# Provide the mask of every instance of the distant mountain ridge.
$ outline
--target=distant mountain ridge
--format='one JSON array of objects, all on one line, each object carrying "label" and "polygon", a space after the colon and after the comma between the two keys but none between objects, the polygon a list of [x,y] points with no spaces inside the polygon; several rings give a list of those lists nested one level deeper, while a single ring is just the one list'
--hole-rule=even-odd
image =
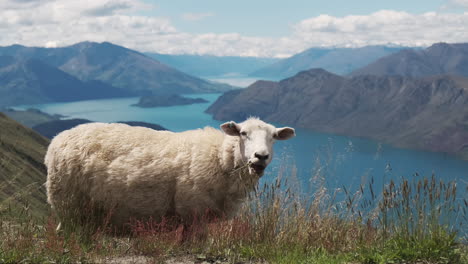
[{"label": "distant mountain ridge", "polygon": [[120,89],[128,93],[141,95],[167,93],[202,93],[226,91],[233,88],[227,85],[215,84],[186,74],[163,64],[138,52],[110,43],[81,42],[67,47],[55,48],[26,47],[19,45],[0,47],[0,55],[11,56],[18,60],[34,59],[50,66],[55,67],[75,77],[84,82],[91,81],[99,81]]},{"label": "distant mountain ridge", "polygon": [[267,66],[280,60],[281,59],[275,58],[241,57],[229,56],[196,55],[182,54],[184,55],[176,55],[153,53],[144,53],[147,55],[165,64],[195,76],[206,77],[228,77],[245,76],[259,69]]},{"label": "distant mountain ridge", "polygon": [[340,77],[319,68],[299,73],[293,77],[277,82],[259,81],[242,91],[225,93],[207,110],[217,120],[241,120],[251,115],[256,115],[268,121],[307,128],[317,131],[363,137],[379,140],[398,146],[463,155],[468,155],[468,78],[443,75],[417,79],[399,76],[359,76],[351,78]]},{"label": "distant mountain ridge", "polygon": [[363,67],[377,59],[399,51],[403,47],[371,46],[367,46],[359,48],[311,48],[258,70],[250,73],[250,76],[272,78],[278,80],[293,76],[302,71],[314,68],[322,68],[330,72],[341,75],[347,74],[358,68]]},{"label": "distant mountain ridge", "polygon": [[[61,119],[65,116],[54,114],[55,115],[48,114],[37,109],[30,108],[32,109],[23,110],[5,109],[0,112],[0,115],[6,115],[6,118],[10,118],[26,127],[30,128],[45,137],[50,139],[59,133],[65,130],[70,129],[78,125],[87,123],[96,122],[91,120],[78,118],[68,119]],[[167,129],[157,124],[138,121],[119,121],[115,123],[123,123],[132,126],[140,126],[150,128],[156,130],[167,130]]]},{"label": "distant mountain ridge", "polygon": [[[43,123],[33,126],[33,130],[34,130],[45,137],[51,139],[55,136],[61,132],[72,128],[78,125],[95,122],[90,120],[78,118],[74,119],[55,120]],[[160,125],[145,122],[131,121],[120,121],[115,123],[121,123],[126,124],[132,126],[139,126],[149,128],[156,130],[168,130]]]},{"label": "distant mountain ridge", "polygon": [[7,106],[25,104],[29,104],[53,102],[64,102],[82,100],[133,96],[136,94],[113,87],[103,82],[94,80],[88,81],[82,81],[69,74],[64,72],[37,59],[31,58],[17,58],[10,56],[0,56],[0,106]]},{"label": "distant mountain ridge", "polygon": [[186,105],[202,103],[208,103],[208,101],[202,98],[190,98],[175,94],[170,94],[166,95],[157,95],[143,96],[140,98],[138,103],[131,105],[133,106],[145,108],[162,107],[174,106],[179,105]]},{"label": "distant mountain ridge", "polygon": [[417,50],[409,49],[405,49],[393,54],[383,57],[372,63],[362,68],[353,71],[349,76],[368,75],[398,75],[412,77],[420,77],[444,74],[456,75],[468,77],[468,43],[459,43],[455,44],[441,43],[437,43],[425,49]]},{"label": "distant mountain ridge", "polygon": [[25,126],[31,128],[36,125],[47,122],[51,121],[58,120],[63,116],[55,114],[53,115],[48,114],[37,109],[31,108],[24,110],[17,110],[9,108],[0,109],[0,111],[7,115],[8,117]]}]

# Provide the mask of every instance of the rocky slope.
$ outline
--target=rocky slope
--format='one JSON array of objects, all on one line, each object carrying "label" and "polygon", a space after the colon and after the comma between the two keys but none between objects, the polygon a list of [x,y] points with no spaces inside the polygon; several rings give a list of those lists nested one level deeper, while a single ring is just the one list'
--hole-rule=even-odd
[{"label": "rocky slope", "polygon": [[379,140],[398,146],[466,155],[468,151],[468,78],[448,76],[437,76],[418,79],[398,76],[359,76],[351,78],[342,77],[320,69],[314,69],[302,72],[291,78],[276,82],[259,81],[237,94],[227,93],[219,98],[207,111],[219,120],[241,120],[251,115],[256,115],[268,121],[307,128],[317,131],[363,137]]},{"label": "rocky slope", "polygon": [[352,72],[350,76],[367,75],[377,75],[381,76],[390,75],[398,75],[412,77],[419,77],[445,74],[463,76],[468,77],[468,43],[451,44],[443,43],[437,43],[425,49],[421,50],[406,49],[391,55],[382,58],[372,63],[367,66]]}]

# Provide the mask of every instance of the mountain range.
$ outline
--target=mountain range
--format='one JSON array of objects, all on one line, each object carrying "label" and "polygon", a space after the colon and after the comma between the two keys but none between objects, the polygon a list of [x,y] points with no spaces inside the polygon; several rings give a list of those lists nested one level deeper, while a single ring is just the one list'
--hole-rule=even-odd
[{"label": "mountain range", "polygon": [[[51,139],[59,133],[65,130],[70,129],[78,125],[87,123],[96,122],[90,120],[77,118],[71,119],[60,119],[65,117],[57,114],[51,115],[37,109],[29,108],[31,109],[23,110],[6,109],[1,112],[3,114],[26,127],[31,128],[38,133],[47,138]],[[133,126],[138,126],[150,128],[156,130],[167,130],[167,129],[157,124],[137,121],[120,121],[116,123],[121,123]]]},{"label": "mountain range", "polygon": [[7,105],[24,104],[55,101],[72,101],[108,97],[174,93],[203,93],[225,91],[233,88],[231,86],[209,82],[189,75],[165,65],[138,52],[106,42],[101,43],[87,42],[82,42],[71,46],[59,48],[49,48],[27,47],[19,45],[0,47],[0,99],[0,105]]},{"label": "mountain range", "polygon": [[351,76],[364,75],[377,75],[381,76],[390,75],[396,75],[412,77],[419,77],[446,74],[462,76],[468,77],[468,43],[449,44],[447,43],[437,43],[425,49],[405,49],[393,54],[383,57],[368,65],[360,69],[355,70],[350,74]]},{"label": "mountain range", "polygon": [[82,81],[69,74],[66,73],[37,59],[29,58],[24,58],[18,59],[11,56],[0,56],[0,106],[54,102],[63,102],[92,99],[96,99],[116,97],[126,97],[135,95],[136,94],[112,86],[97,80]]},{"label": "mountain range", "polygon": [[243,57],[229,56],[196,55],[190,55],[186,54],[180,55],[176,55],[153,53],[144,53],[147,55],[165,64],[180,70],[191,75],[203,77],[230,77],[245,76],[250,73],[274,63],[281,59],[275,58]]},{"label": "mountain range", "polygon": [[180,105],[186,105],[202,103],[208,103],[208,101],[202,98],[190,98],[175,94],[170,94],[166,95],[161,95],[143,96],[140,98],[138,103],[131,105],[134,106],[145,108],[162,107],[166,107]]},{"label": "mountain range", "polygon": [[242,120],[251,115],[259,116],[265,120],[330,133],[370,138],[398,146],[463,155],[468,155],[468,78],[445,75],[417,78],[398,76],[377,76],[367,75],[347,78],[333,74],[322,69],[313,69],[308,71],[304,71],[292,77],[279,82],[259,81],[244,90],[228,92],[219,98],[207,111],[217,120]]},{"label": "mountain range", "polygon": [[285,59],[283,59],[265,67],[257,70],[250,73],[250,76],[258,77],[262,77],[270,79],[277,80],[293,76],[299,72],[315,68],[322,68],[335,74],[344,75],[375,61],[375,60],[396,52],[402,49],[402,47],[372,46],[367,46],[359,48],[311,48]]},{"label": "mountain range", "polygon": [[47,122],[51,121],[58,120],[64,116],[56,114],[52,115],[41,111],[37,109],[31,108],[24,110],[17,110],[10,108],[0,109],[1,113],[2,112],[10,118],[23,125],[24,126],[31,128],[36,125]]},{"label": "mountain range", "polygon": [[[51,139],[61,132],[82,124],[90,123],[95,122],[90,120],[84,119],[65,119],[63,120],[54,120],[36,125],[32,127],[34,131],[38,132],[38,133],[47,138]],[[115,123],[121,123],[126,124],[132,126],[137,126],[149,128],[156,130],[168,130],[160,125],[144,122],[134,121],[121,121]]]}]

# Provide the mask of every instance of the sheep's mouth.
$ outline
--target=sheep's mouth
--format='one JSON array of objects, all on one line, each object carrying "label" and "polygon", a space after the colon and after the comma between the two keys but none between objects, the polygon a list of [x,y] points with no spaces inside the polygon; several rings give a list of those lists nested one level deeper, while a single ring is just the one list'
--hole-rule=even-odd
[{"label": "sheep's mouth", "polygon": [[261,176],[262,176],[264,171],[266,167],[266,165],[260,164],[251,163],[250,166],[250,167],[254,172],[255,170],[255,173]]}]

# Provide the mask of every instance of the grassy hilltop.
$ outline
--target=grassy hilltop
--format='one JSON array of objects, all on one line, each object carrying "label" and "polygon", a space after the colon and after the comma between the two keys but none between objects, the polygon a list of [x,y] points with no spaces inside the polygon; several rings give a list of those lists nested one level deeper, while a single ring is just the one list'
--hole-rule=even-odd
[{"label": "grassy hilltop", "polygon": [[23,126],[0,112],[0,210],[4,210],[7,206],[16,207],[29,207],[34,215],[45,215],[47,210],[45,188],[43,185],[46,180],[46,170],[43,161],[47,146],[49,141],[32,130]]},{"label": "grassy hilltop", "polygon": [[356,190],[343,189],[327,190],[321,172],[325,170],[319,164],[311,179],[316,188],[313,194],[304,194],[295,186],[293,169],[290,175],[284,169],[279,171],[276,182],[259,187],[235,219],[207,223],[202,216],[191,224],[184,236],[179,225],[172,225],[170,221],[142,223],[132,222],[132,233],[124,236],[113,236],[109,225],[104,222],[96,232],[77,226],[75,231],[55,232],[57,221],[48,209],[44,186],[46,171],[42,163],[48,140],[8,118],[0,112],[0,263],[72,263],[236,263],[462,263],[468,263],[468,251],[466,243],[468,201],[457,193],[457,182],[443,183],[434,177],[428,178],[417,177],[399,182],[388,182],[381,193],[376,193],[372,182],[363,184]]}]

